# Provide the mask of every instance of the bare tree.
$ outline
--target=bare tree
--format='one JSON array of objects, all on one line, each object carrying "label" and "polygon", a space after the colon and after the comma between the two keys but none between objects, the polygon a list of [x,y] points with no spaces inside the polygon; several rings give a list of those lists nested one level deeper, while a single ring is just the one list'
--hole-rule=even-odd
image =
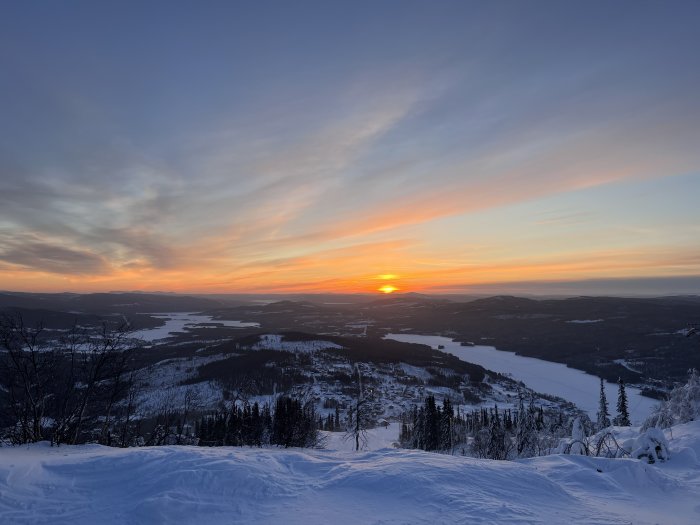
[{"label": "bare tree", "polygon": [[367,404],[371,401],[372,395],[372,389],[367,390],[363,388],[361,369],[356,362],[355,367],[358,378],[358,394],[355,400],[354,407],[350,409],[348,419],[348,428],[346,434],[346,439],[354,439],[355,443],[355,450],[359,452],[361,444],[364,447],[367,443],[367,429],[369,425],[369,417]]},{"label": "bare tree", "polygon": [[99,442],[108,442],[115,404],[124,396],[128,370],[131,365],[131,356],[127,324],[115,328],[104,323],[96,332],[75,325],[59,339],[48,337],[42,326],[26,327],[20,314],[4,316],[0,321],[0,382],[7,407],[14,420],[10,440],[21,443],[49,440],[54,444],[69,443],[74,444],[86,439],[87,430],[94,431],[96,426],[102,428],[94,434]]},{"label": "bare tree", "polygon": [[137,372],[132,370],[127,373],[125,384],[125,398],[123,406],[122,417],[118,420],[121,427],[118,431],[119,437],[119,446],[125,448],[131,445],[134,441],[138,439],[140,428],[140,421],[133,421],[135,412],[137,408],[140,391],[140,384],[137,380]]},{"label": "bare tree", "polygon": [[11,441],[22,443],[39,441],[47,438],[46,425],[46,414],[49,403],[51,386],[54,382],[55,362],[55,355],[42,351],[40,340],[44,327],[40,325],[32,328],[26,327],[20,314],[15,315],[4,315],[0,321],[0,342],[3,352],[0,367],[3,390],[6,395],[5,402],[13,420],[13,429],[10,436]]}]

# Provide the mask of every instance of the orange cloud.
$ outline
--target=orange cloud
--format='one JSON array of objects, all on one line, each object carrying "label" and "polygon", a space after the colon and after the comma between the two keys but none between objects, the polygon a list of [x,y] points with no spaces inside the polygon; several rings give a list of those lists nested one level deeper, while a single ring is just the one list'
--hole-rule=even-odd
[{"label": "orange cloud", "polygon": [[[149,269],[123,270],[104,276],[63,276],[59,278],[50,274],[0,267],[0,281],[5,289],[59,291],[65,290],[84,291],[113,290],[170,290],[180,292],[275,292],[280,293],[317,292],[376,293],[378,276],[389,277],[388,284],[403,291],[468,290],[470,285],[530,281],[543,281],[576,279],[695,275],[700,274],[700,251],[692,249],[677,251],[660,246],[653,246],[597,252],[584,250],[554,257],[507,259],[496,262],[476,261],[470,264],[460,264],[426,256],[419,247],[407,242],[388,242],[344,247],[281,260],[259,261],[224,271],[220,269],[188,268],[166,271]],[[379,269],[397,269],[395,274],[376,274]]]}]

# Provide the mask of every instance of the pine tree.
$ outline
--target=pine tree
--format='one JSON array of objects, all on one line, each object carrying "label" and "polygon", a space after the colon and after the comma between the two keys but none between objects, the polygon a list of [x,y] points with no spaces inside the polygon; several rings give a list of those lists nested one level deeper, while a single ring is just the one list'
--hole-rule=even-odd
[{"label": "pine tree", "polygon": [[619,387],[618,391],[617,410],[617,415],[614,421],[616,425],[621,426],[631,426],[629,415],[627,398],[624,383],[621,377],[618,382]]},{"label": "pine tree", "polygon": [[444,398],[441,414],[440,425],[440,444],[439,448],[442,450],[451,450],[453,445],[453,439],[452,435],[453,429],[454,411],[451,402],[448,398]]},{"label": "pine tree", "polygon": [[540,406],[538,410],[536,422],[536,427],[538,431],[540,431],[544,428],[545,424],[544,415],[544,411],[542,406]]},{"label": "pine tree", "polygon": [[601,377],[600,382],[600,389],[599,408],[597,416],[597,430],[599,431],[610,426],[611,422],[609,416],[608,405],[605,392],[604,381]]},{"label": "pine tree", "polygon": [[518,404],[516,424],[516,450],[519,457],[522,457],[527,443],[526,428],[527,430],[526,415],[522,394],[520,391],[518,399]]},{"label": "pine tree", "polygon": [[425,443],[424,450],[438,450],[440,443],[440,421],[441,417],[440,412],[436,404],[434,396],[430,395],[425,399]]},{"label": "pine tree", "polygon": [[498,416],[497,407],[495,413],[495,417],[492,418],[489,429],[489,435],[487,447],[487,457],[490,459],[499,460],[503,460],[507,459],[507,452],[506,439],[510,439],[506,435]]},{"label": "pine tree", "polygon": [[531,398],[529,408],[525,410],[522,392],[519,396],[518,411],[516,425],[516,452],[519,457],[532,457],[538,455],[537,449],[538,447],[538,436],[536,426],[534,405]]},{"label": "pine tree", "polygon": [[251,444],[259,447],[262,446],[263,432],[263,421],[260,412],[259,404],[255,402],[252,408],[251,419],[252,432],[251,439]]}]

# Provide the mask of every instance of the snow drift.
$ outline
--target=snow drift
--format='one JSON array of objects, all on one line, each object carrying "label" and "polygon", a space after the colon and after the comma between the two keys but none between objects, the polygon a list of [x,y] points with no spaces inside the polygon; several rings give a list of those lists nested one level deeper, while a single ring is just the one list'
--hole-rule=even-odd
[{"label": "snow drift", "polygon": [[519,523],[672,524],[697,523],[700,516],[700,471],[695,452],[700,450],[700,421],[673,428],[680,448],[670,441],[673,453],[668,463],[650,465],[642,461],[557,455],[514,462],[501,462],[386,448],[359,453],[336,450],[309,451],[276,449],[172,447],[117,449],[93,445],[53,448],[45,444],[0,448],[0,523],[25,524],[58,523],[75,524],[158,523],[202,524],[261,523],[275,524],[350,523]]}]

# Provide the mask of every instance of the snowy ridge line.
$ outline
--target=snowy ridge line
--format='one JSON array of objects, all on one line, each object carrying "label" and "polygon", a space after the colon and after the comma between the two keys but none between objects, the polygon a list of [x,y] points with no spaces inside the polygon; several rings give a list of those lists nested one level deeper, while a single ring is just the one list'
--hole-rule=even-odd
[{"label": "snowy ridge line", "polygon": [[0,448],[0,521],[15,524],[90,524],[157,523],[206,524],[257,523],[294,525],[370,523],[411,524],[485,523],[658,524],[697,524],[700,489],[700,470],[695,452],[700,448],[700,421],[674,427],[676,446],[668,463],[653,465],[630,459],[611,459],[557,454],[515,462],[483,460],[418,451],[382,449],[357,453],[329,450],[267,449],[226,447],[210,448],[175,446],[118,449],[94,445],[51,447],[44,443],[29,446]]}]

